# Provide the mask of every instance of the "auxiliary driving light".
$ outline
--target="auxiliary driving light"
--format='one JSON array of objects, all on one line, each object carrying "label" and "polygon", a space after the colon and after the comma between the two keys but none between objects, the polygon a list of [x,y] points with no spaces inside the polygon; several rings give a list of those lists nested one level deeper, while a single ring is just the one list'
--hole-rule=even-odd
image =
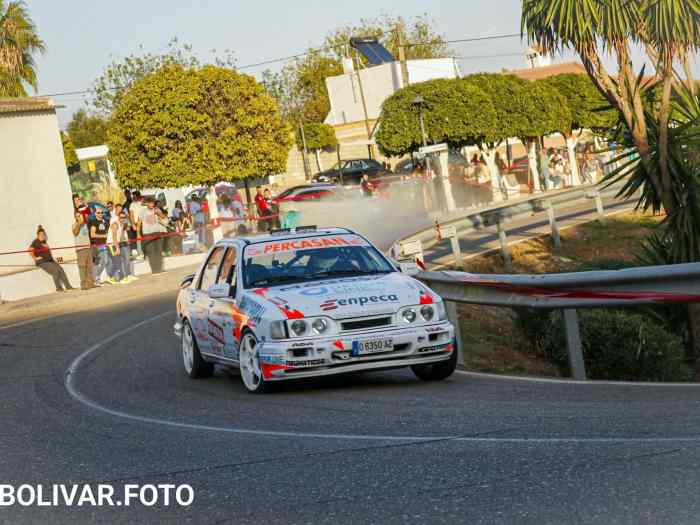
[{"label": "auxiliary driving light", "polygon": [[434,311],[432,307],[433,306],[425,305],[420,310],[421,315],[425,321],[430,321],[433,319],[434,315]]},{"label": "auxiliary driving light", "polygon": [[410,323],[408,324],[413,323],[416,319],[416,314],[415,310],[411,309],[407,309],[403,311],[402,315],[405,322]]},{"label": "auxiliary driving light", "polygon": [[312,326],[313,329],[316,333],[321,334],[325,332],[328,328],[328,323],[325,319],[321,318],[320,318],[313,321]]},{"label": "auxiliary driving light", "polygon": [[307,324],[305,321],[301,320],[295,320],[295,321],[291,323],[291,329],[293,333],[297,336],[300,336],[305,334],[307,330]]}]

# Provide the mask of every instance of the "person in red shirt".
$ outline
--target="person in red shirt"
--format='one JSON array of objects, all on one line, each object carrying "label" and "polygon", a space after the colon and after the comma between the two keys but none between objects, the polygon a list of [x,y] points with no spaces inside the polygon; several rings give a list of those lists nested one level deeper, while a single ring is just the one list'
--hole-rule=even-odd
[{"label": "person in red shirt", "polygon": [[91,213],[90,209],[82,200],[78,194],[74,194],[72,195],[74,206],[74,211],[79,212],[84,217],[85,223],[89,223]]},{"label": "person in red shirt", "polygon": [[269,220],[268,218],[271,214],[271,209],[267,199],[265,197],[261,188],[259,186],[256,191],[255,201],[259,218],[258,221],[258,231],[267,231],[269,228]]}]

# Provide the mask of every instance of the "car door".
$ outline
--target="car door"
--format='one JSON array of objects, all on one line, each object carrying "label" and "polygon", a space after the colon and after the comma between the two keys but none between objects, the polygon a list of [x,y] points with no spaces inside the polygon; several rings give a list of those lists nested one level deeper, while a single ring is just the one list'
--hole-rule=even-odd
[{"label": "car door", "polygon": [[230,288],[230,294],[229,298],[223,298],[210,301],[208,312],[209,343],[212,354],[228,359],[238,361],[238,347],[242,315],[237,307],[235,298],[236,286],[236,274],[238,249],[234,246],[227,248],[217,279],[217,284],[228,284]]},{"label": "car door", "polygon": [[217,246],[211,252],[205,264],[200,273],[193,295],[188,299],[189,303],[188,307],[189,315],[199,348],[201,353],[211,353],[211,346],[210,341],[208,315],[210,304],[213,300],[209,297],[208,290],[210,286],[216,282],[221,264],[225,251],[225,247],[221,246]]}]

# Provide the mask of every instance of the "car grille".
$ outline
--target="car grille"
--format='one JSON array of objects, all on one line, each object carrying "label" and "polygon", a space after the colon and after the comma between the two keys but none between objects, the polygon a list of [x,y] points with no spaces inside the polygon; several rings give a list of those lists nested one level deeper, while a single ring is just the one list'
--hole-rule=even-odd
[{"label": "car grille", "polygon": [[390,317],[381,317],[348,321],[341,322],[341,329],[344,331],[349,331],[374,328],[392,325],[392,318]]}]

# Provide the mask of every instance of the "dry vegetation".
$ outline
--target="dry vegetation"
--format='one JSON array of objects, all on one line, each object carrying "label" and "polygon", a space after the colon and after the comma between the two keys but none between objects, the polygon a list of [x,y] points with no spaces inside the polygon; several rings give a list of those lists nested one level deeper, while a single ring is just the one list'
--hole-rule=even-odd
[{"label": "dry vegetation", "polygon": [[[540,238],[522,242],[511,247],[514,273],[548,273],[615,268],[636,265],[635,255],[639,250],[641,241],[650,234],[663,218],[639,213],[626,213],[561,231],[562,249],[555,252],[550,238]],[[534,351],[516,325],[514,312],[507,308],[460,305],[459,309],[465,357],[466,367],[471,370],[519,375],[550,376],[560,376],[558,369]],[[500,253],[495,252],[466,261],[466,270],[475,273],[506,273]]]}]

